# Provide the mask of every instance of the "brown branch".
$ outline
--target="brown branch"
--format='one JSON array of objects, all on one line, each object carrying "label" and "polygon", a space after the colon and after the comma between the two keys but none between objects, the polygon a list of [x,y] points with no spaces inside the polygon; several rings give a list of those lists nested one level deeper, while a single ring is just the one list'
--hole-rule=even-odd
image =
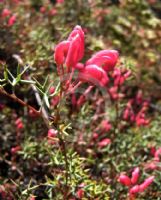
[{"label": "brown branch", "polygon": [[27,103],[17,97],[16,95],[7,93],[3,88],[0,88],[0,92],[1,94],[10,98],[14,101],[19,103],[20,104],[25,107],[27,107],[32,110],[35,114],[40,115],[41,113],[35,109],[35,108],[31,106]]}]

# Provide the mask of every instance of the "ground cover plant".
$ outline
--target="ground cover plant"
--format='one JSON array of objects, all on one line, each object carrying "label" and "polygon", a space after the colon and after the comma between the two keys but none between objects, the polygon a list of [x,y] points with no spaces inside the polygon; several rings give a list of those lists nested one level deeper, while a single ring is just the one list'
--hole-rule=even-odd
[{"label": "ground cover plant", "polygon": [[63,0],[0,0],[0,139],[0,200],[37,200],[41,199],[72,200],[82,199],[109,200],[126,200],[143,199],[147,200],[161,199],[161,116],[160,60],[161,50],[160,42],[161,30],[161,23],[159,14],[161,3],[156,0],[125,0],[115,1],[109,0],[105,1],[97,0],[73,0],[69,1]]}]

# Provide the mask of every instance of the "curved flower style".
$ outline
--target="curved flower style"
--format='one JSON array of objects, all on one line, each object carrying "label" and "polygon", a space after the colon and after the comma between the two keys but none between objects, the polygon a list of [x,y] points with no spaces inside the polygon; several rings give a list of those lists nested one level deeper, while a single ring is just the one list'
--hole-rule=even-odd
[{"label": "curved flower style", "polygon": [[55,49],[54,58],[59,70],[61,65],[65,64],[65,65],[67,68],[67,72],[70,72],[71,70],[71,68],[75,67],[76,64],[83,58],[84,52],[84,33],[81,27],[77,25],[74,29],[69,36],[67,40],[63,41],[56,46]]},{"label": "curved flower style", "polygon": [[81,69],[78,76],[79,80],[83,81],[84,82],[89,82],[93,84],[98,84],[102,86],[105,86],[109,81],[109,79],[105,71],[101,68],[94,64],[92,65],[88,65],[86,66],[82,69]]},{"label": "curved flower style", "polygon": [[118,51],[114,50],[102,50],[98,52],[91,57],[86,63],[86,65],[89,65],[94,64],[100,67],[101,67],[107,72],[112,71],[115,66],[117,62],[119,54]]}]

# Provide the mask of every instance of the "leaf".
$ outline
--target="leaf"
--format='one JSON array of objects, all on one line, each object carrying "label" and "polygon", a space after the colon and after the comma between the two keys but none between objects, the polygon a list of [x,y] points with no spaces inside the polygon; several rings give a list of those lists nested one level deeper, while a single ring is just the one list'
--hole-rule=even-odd
[{"label": "leaf", "polygon": [[50,108],[49,99],[48,101],[48,97],[45,93],[44,95],[44,101],[47,107]]}]

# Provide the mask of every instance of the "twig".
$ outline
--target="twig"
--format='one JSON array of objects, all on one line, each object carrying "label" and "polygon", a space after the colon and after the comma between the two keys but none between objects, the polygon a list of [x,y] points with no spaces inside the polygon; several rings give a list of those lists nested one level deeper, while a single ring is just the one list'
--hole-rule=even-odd
[{"label": "twig", "polygon": [[32,110],[32,111],[38,115],[40,115],[40,112],[35,109],[35,108],[31,106],[27,103],[20,99],[14,94],[10,94],[6,92],[3,88],[0,87],[0,93],[4,95],[5,96],[9,97],[10,98],[16,102],[17,102],[22,105],[22,106],[27,107]]}]

